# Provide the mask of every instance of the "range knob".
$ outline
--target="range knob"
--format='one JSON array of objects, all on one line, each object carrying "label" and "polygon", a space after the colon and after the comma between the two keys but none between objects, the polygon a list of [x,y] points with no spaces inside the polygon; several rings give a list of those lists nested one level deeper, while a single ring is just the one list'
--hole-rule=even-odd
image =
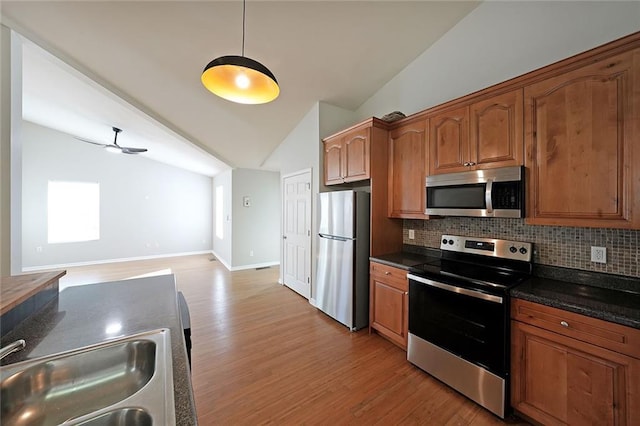
[{"label": "range knob", "polygon": [[521,247],[520,250],[519,250],[521,254],[525,255],[527,253],[527,249],[525,247]]},{"label": "range knob", "polygon": [[446,245],[447,244],[447,240],[445,238],[444,240],[443,238],[442,243]]},{"label": "range knob", "polygon": [[517,252],[517,248],[515,246],[511,246],[509,249],[509,250],[511,253],[515,253]]},{"label": "range knob", "polygon": [[451,245],[455,244],[453,243],[455,242],[451,239],[447,242]]}]

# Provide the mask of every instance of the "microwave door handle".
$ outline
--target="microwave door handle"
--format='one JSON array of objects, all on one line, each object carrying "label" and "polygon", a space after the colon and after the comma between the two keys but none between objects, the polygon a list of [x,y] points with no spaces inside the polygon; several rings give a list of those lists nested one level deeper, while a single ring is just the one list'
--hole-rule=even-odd
[{"label": "microwave door handle", "polygon": [[492,179],[488,179],[486,183],[485,192],[485,197],[486,211],[488,215],[492,215],[493,213],[492,200],[492,189],[493,181]]}]

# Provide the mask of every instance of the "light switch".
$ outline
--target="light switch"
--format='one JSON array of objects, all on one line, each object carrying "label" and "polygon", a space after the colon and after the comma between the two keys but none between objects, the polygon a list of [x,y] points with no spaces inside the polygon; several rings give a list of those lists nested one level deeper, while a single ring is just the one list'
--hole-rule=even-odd
[{"label": "light switch", "polygon": [[243,206],[246,207],[250,207],[251,203],[250,197],[248,196],[244,196],[243,199]]}]

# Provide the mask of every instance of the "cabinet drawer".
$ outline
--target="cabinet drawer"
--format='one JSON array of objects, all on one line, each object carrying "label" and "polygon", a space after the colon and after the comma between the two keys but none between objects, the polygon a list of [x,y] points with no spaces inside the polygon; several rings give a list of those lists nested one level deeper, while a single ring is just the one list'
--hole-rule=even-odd
[{"label": "cabinet drawer", "polygon": [[640,359],[640,330],[598,319],[519,299],[513,299],[511,307],[511,318],[529,324],[608,349]]},{"label": "cabinet drawer", "polygon": [[371,276],[378,277],[386,284],[402,291],[408,291],[407,275],[407,271],[402,269],[374,262],[370,262],[370,272]]}]

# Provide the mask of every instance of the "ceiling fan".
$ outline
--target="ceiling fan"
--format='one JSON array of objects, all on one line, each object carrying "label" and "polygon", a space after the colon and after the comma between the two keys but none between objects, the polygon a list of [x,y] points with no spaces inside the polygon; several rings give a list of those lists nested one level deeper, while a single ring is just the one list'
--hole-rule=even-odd
[{"label": "ceiling fan", "polygon": [[146,152],[147,150],[146,148],[142,148],[126,147],[118,145],[117,140],[118,135],[122,130],[113,126],[112,129],[114,132],[114,139],[112,144],[105,144],[96,142],[78,137],[75,139],[88,143],[105,147],[108,151],[112,152],[130,154],[136,154]]}]

